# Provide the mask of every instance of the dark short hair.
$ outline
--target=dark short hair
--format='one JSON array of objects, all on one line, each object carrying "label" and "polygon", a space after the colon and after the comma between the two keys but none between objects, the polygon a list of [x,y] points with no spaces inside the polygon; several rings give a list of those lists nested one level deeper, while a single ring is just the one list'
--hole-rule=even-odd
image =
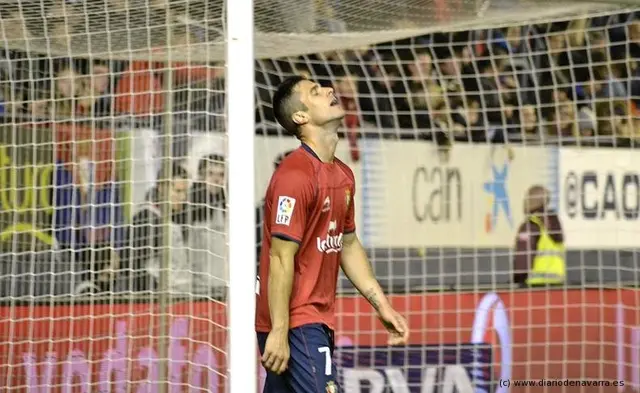
[{"label": "dark short hair", "polygon": [[163,164],[157,175],[156,184],[154,188],[148,192],[147,196],[147,200],[155,202],[160,202],[160,190],[161,186],[165,187],[170,184],[173,180],[178,179],[189,179],[189,175],[186,169],[178,162],[173,162],[167,170]]},{"label": "dark short hair", "polygon": [[168,172],[162,163],[162,167],[158,173],[157,177],[157,181],[160,182],[170,181],[174,179],[188,179],[189,177],[187,170],[178,162],[173,162],[170,167]]},{"label": "dark short hair", "polygon": [[300,138],[298,126],[291,118],[293,113],[300,110],[306,110],[306,107],[300,102],[295,100],[295,87],[302,81],[307,79],[301,76],[293,76],[284,80],[279,86],[272,99],[273,113],[278,123],[289,133],[299,138]]}]

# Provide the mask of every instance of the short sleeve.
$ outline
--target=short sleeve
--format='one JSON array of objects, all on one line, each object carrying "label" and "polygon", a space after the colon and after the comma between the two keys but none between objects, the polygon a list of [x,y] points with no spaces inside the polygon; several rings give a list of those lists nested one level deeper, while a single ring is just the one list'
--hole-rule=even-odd
[{"label": "short sleeve", "polygon": [[344,232],[347,234],[352,233],[356,231],[355,216],[355,185],[351,190],[350,194],[351,194],[347,201],[348,206],[347,207],[346,219],[345,221]]},{"label": "short sleeve", "polygon": [[297,170],[278,173],[277,179],[273,182],[270,194],[271,200],[271,213],[269,218],[271,221],[271,235],[286,240],[294,241],[299,243],[302,241],[307,223],[309,211],[309,206],[313,201],[314,189],[311,177],[302,171]]}]

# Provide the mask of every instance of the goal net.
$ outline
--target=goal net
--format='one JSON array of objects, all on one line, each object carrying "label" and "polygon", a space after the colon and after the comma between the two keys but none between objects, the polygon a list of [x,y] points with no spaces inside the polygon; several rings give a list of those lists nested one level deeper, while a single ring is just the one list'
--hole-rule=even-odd
[{"label": "goal net", "polygon": [[[257,193],[265,189],[276,158],[299,145],[275,126],[268,101],[274,87],[288,74],[306,75],[334,88],[347,110],[337,155],[355,171],[358,235],[369,252],[376,274],[399,311],[407,316],[412,330],[410,347],[388,348],[387,335],[366,302],[343,276],[340,280],[336,361],[345,392],[628,392],[640,390],[638,373],[639,307],[636,225],[639,197],[636,148],[640,131],[638,66],[640,21],[637,8],[612,13],[554,18],[554,22],[517,23],[419,35],[369,46],[261,61],[255,78],[258,98]],[[550,239],[565,246],[566,286],[554,289],[527,288],[526,281],[537,248]],[[529,222],[528,216],[545,216],[546,241]]]},{"label": "goal net", "polygon": [[[634,238],[639,196],[636,156],[639,24],[633,2],[465,0],[331,1],[255,0],[256,104],[256,217],[259,225],[261,197],[278,158],[299,144],[274,125],[269,98],[282,77],[303,73],[335,88],[347,110],[338,156],[352,167],[357,179],[358,234],[368,250],[377,275],[398,309],[408,316],[413,332],[410,347],[390,350],[374,314],[341,277],[336,359],[341,367],[340,380],[346,392],[506,391],[517,380],[571,380],[573,385],[514,387],[512,391],[605,392],[612,387],[580,385],[581,381],[625,381],[624,389],[638,389],[639,301],[637,291],[623,286],[639,282]],[[224,392],[228,387],[227,363],[228,221],[225,50],[227,30],[224,1],[116,0],[69,1],[23,0],[0,3],[0,34],[4,47],[0,64],[2,126],[0,130],[0,383],[10,392]],[[563,229],[569,288],[551,291],[517,290],[510,285],[531,263],[514,250],[527,192],[533,184],[547,188]]]}]

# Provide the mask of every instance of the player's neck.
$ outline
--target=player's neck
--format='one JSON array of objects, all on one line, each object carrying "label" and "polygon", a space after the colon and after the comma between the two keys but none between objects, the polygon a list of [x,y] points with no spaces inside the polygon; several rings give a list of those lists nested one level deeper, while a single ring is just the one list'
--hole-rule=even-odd
[{"label": "player's neck", "polygon": [[326,162],[332,162],[334,158],[338,139],[337,133],[320,133],[316,135],[312,138],[303,138],[302,142],[307,145],[313,150],[321,161]]}]

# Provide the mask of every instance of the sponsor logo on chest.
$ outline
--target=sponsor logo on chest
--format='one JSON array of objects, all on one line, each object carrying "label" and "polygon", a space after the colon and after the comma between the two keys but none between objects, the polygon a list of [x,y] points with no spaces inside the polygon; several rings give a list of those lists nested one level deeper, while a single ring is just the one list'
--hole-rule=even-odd
[{"label": "sponsor logo on chest", "polygon": [[336,234],[337,230],[337,222],[333,219],[329,224],[327,234],[325,238],[317,237],[316,242],[318,251],[329,254],[332,253],[337,253],[342,250],[343,242],[343,232]]}]

